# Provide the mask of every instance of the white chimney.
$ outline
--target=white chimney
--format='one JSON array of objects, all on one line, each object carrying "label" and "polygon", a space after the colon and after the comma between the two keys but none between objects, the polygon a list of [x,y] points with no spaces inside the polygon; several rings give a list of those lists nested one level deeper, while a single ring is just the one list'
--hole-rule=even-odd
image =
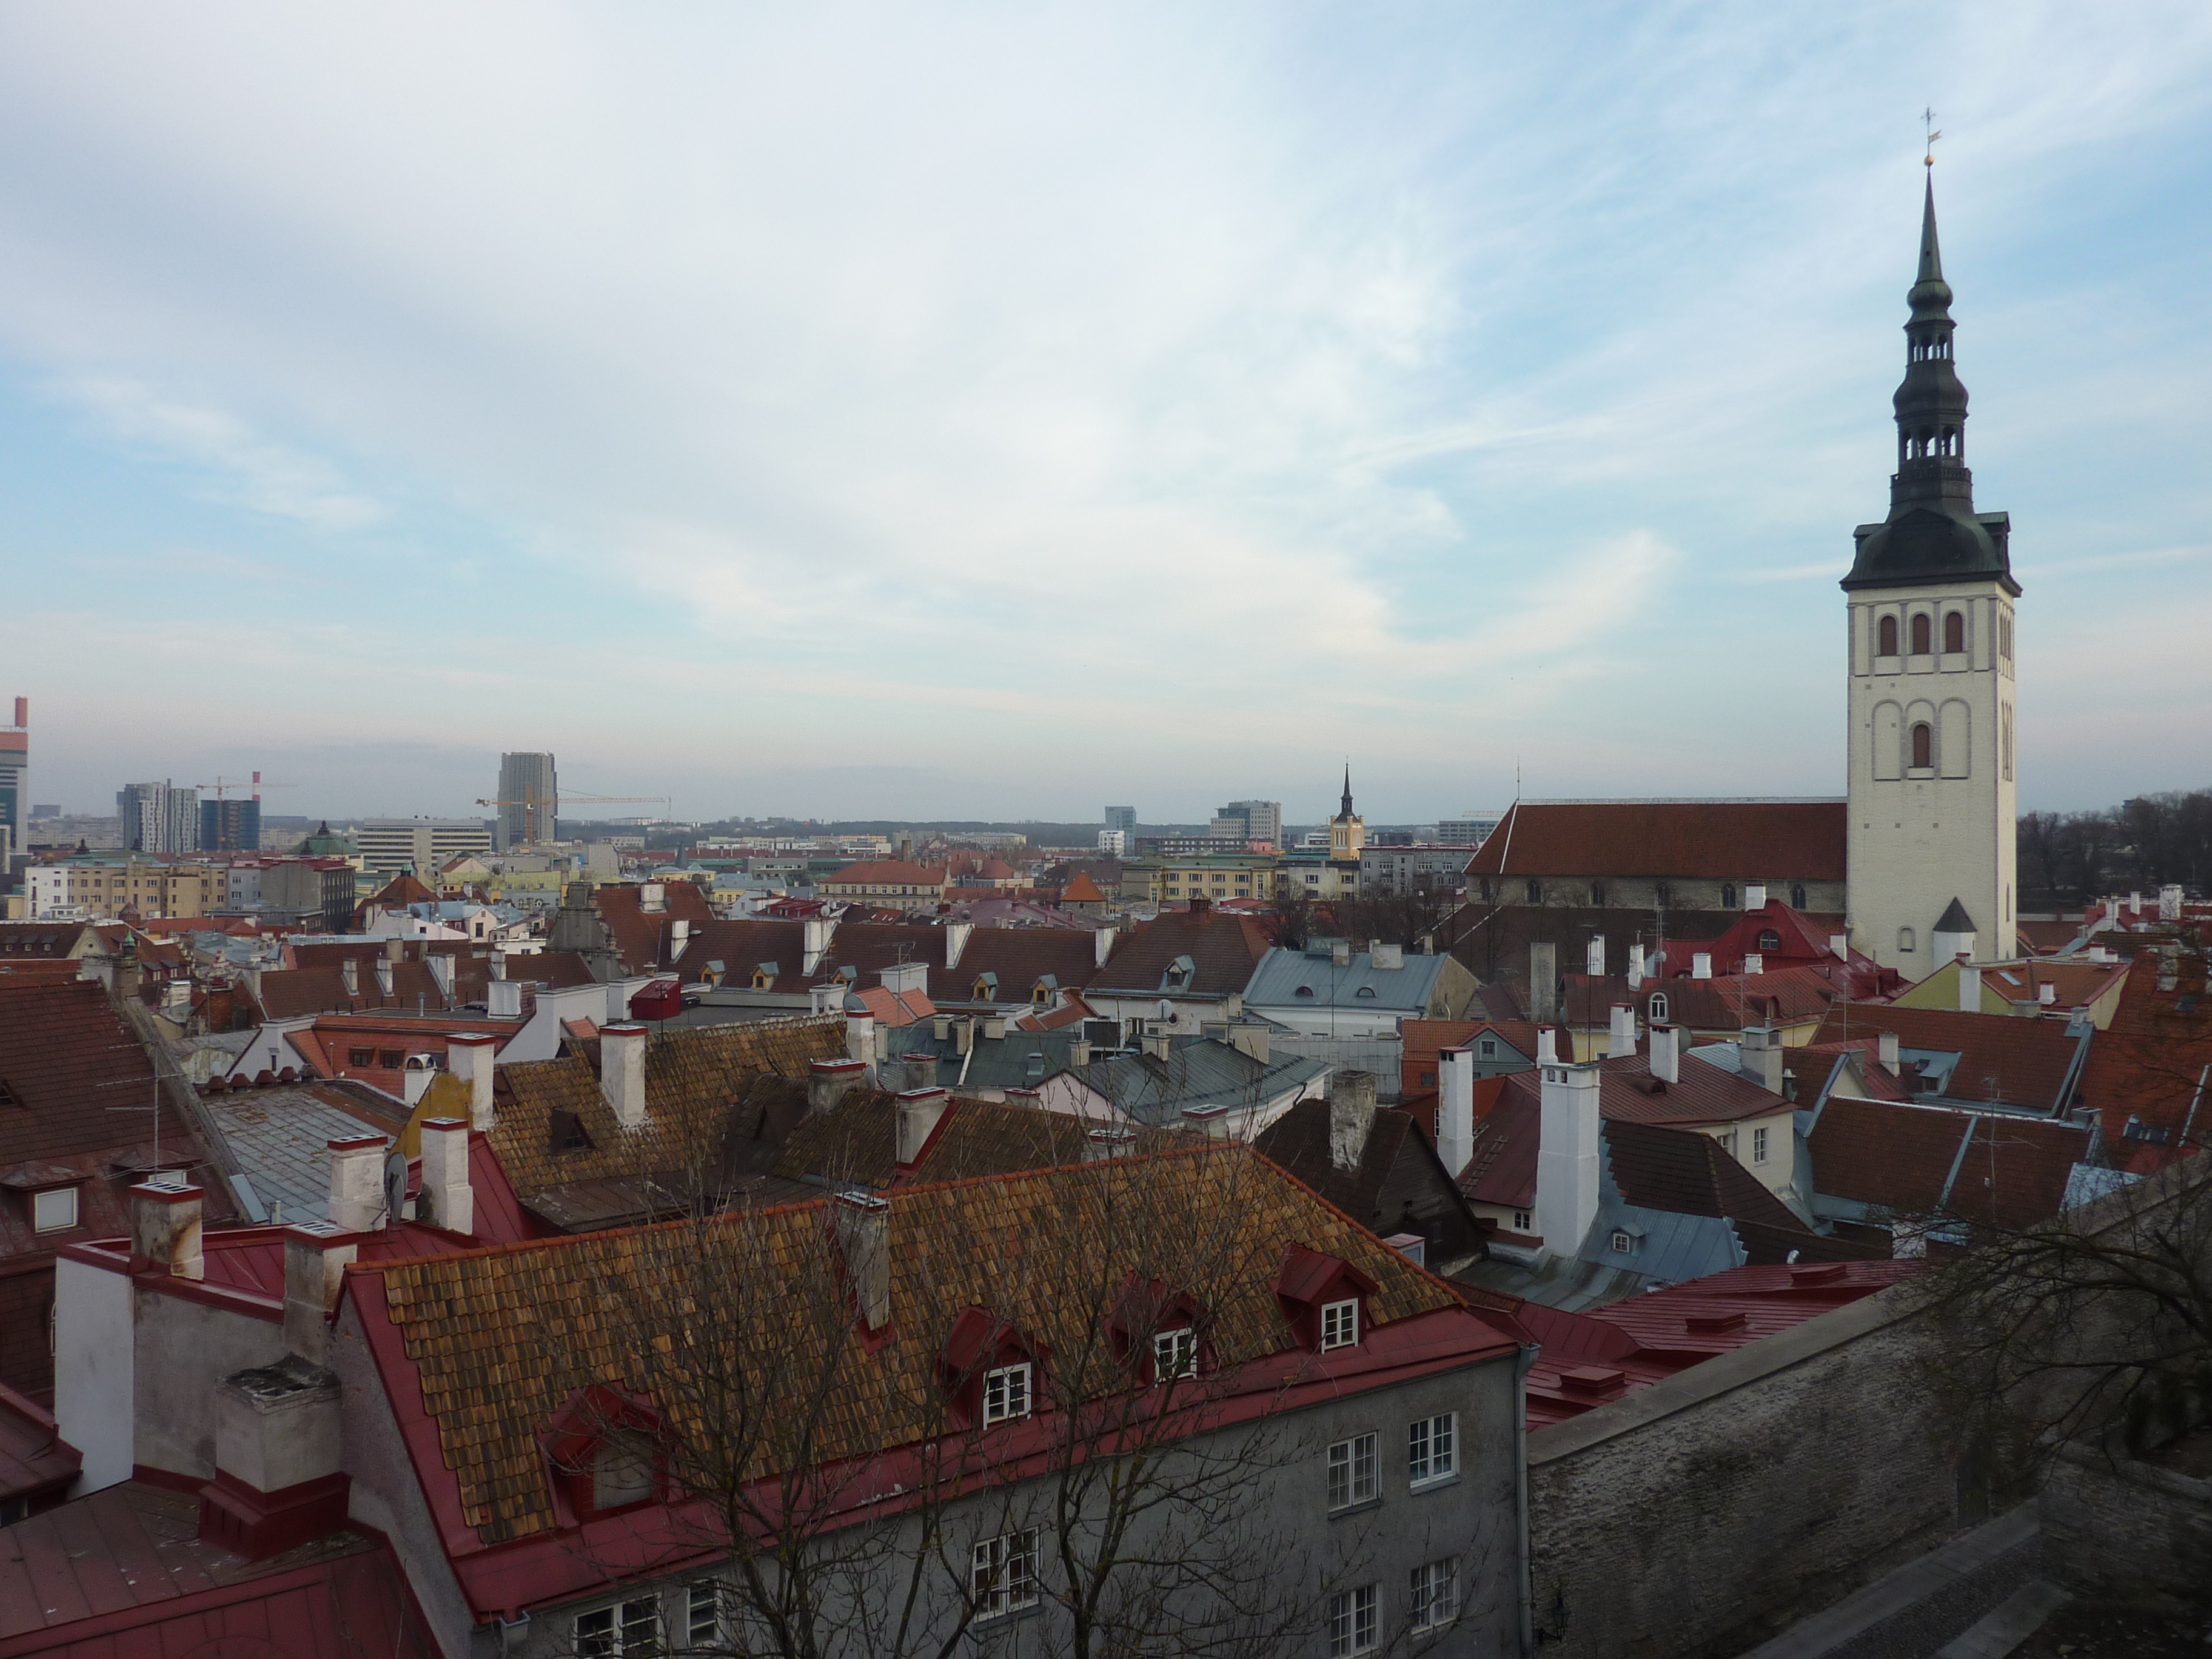
[{"label": "white chimney", "polygon": [[659,913],[665,908],[665,885],[658,882],[648,882],[641,884],[640,891],[641,910],[649,913]]},{"label": "white chimney", "polygon": [[1763,974],[1765,970],[1763,954],[1757,952],[1747,952],[1744,958],[1741,972],[1747,975]]},{"label": "white chimney", "polygon": [[1537,1035],[1538,1042],[1537,1064],[1541,1065],[1557,1061],[1555,1029],[1547,1025],[1540,1027]]},{"label": "white chimney", "polygon": [[1712,957],[1711,952],[1700,951],[1692,953],[1692,979],[1699,981],[1709,980],[1712,977]]},{"label": "white chimney", "polygon": [[1631,990],[1638,988],[1644,976],[1644,954],[1639,944],[1632,944],[1629,946],[1626,969],[1626,980]]},{"label": "white chimney", "polygon": [[1680,1027],[1671,1023],[1653,1022],[1650,1026],[1650,1073],[1655,1078],[1671,1085],[1680,1081]]},{"label": "white chimney", "polygon": [[1117,933],[1116,928],[1110,927],[1093,928],[1094,951],[1094,968],[1103,968],[1110,954]]},{"label": "white chimney", "polygon": [[881,1329],[890,1319],[890,1201],[879,1196],[850,1193],[839,1195],[832,1206],[836,1236],[862,1324],[871,1331]]},{"label": "white chimney", "polygon": [[670,922],[670,945],[667,962],[672,965],[680,960],[688,947],[691,924],[688,919],[676,918]]},{"label": "white chimney", "polygon": [[455,967],[454,957],[450,953],[437,953],[426,957],[427,964],[442,997],[450,1002],[453,993]]},{"label": "white chimney", "polygon": [[1472,1158],[1474,1056],[1465,1048],[1445,1048],[1439,1053],[1440,1086],[1437,1112],[1437,1152],[1448,1175],[1455,1181]]},{"label": "white chimney", "polygon": [[395,963],[405,958],[405,947],[404,940],[398,937],[391,937],[385,941],[383,960],[387,963]]},{"label": "white chimney", "polygon": [[2045,981],[2038,986],[2038,1001],[2040,1006],[2045,1007],[2055,1007],[2057,989],[2055,983]]},{"label": "white chimney", "polygon": [[1877,1041],[1877,1054],[1880,1065],[1893,1076],[1901,1074],[1901,1058],[1899,1035],[1893,1030],[1885,1030],[1879,1034]]},{"label": "white chimney", "polygon": [[450,1232],[466,1235],[473,1233],[473,1199],[469,1165],[469,1125],[465,1121],[453,1118],[427,1119],[421,1124],[422,1172],[416,1208],[416,1218]]},{"label": "white chimney", "polygon": [[1550,1253],[1564,1255],[1577,1251],[1595,1218],[1600,1199],[1601,1121],[1598,1067],[1595,1066],[1553,1065],[1542,1067],[1535,1225]]},{"label": "white chimney", "polygon": [[1958,969],[1958,1007],[1960,1012],[1979,1012],[1982,1009],[1982,977],[1980,969],[1961,961]]},{"label": "white chimney", "polygon": [[331,1139],[327,1144],[330,1164],[327,1218],[347,1232],[371,1232],[399,1218],[387,1216],[384,1173],[388,1139],[380,1134]]},{"label": "white chimney", "polygon": [[947,1091],[939,1086],[904,1091],[896,1097],[896,1158],[899,1165],[910,1168],[916,1164],[929,1139],[942,1120],[951,1102]]},{"label": "white chimney", "polygon": [[1330,1157],[1333,1166],[1340,1170],[1357,1170],[1364,1155],[1376,1109],[1377,1081],[1372,1074],[1358,1072],[1338,1072],[1329,1078],[1328,1097]]},{"label": "white chimney", "polygon": [[864,1080],[866,1065],[857,1058],[840,1060],[816,1060],[810,1061],[807,1085],[807,1100],[809,1113],[818,1114],[830,1111],[848,1091]]},{"label": "white chimney", "polygon": [[[384,999],[390,1000],[395,995],[395,964],[393,959],[387,957],[375,960],[374,965],[375,975],[380,990]],[[401,941],[394,939],[391,943],[398,945]]]},{"label": "white chimney", "polygon": [[360,988],[358,958],[349,955],[340,960],[340,971],[344,991],[349,998],[358,997]]},{"label": "white chimney", "polygon": [[1370,967],[1376,971],[1389,971],[1403,969],[1403,949],[1401,945],[1378,943],[1370,945]]},{"label": "white chimney", "polygon": [[1847,934],[1838,933],[1831,936],[1829,943],[1831,951],[1838,959],[1848,960],[1849,953],[1849,939]]},{"label": "white chimney", "polygon": [[1636,1018],[1632,1006],[1622,1002],[1612,1007],[1607,1054],[1611,1059],[1633,1055],[1637,1046]]},{"label": "white chimney", "polygon": [[1768,1091],[1778,1095],[1783,1092],[1784,1059],[1783,1046],[1777,1033],[1771,1027],[1747,1027],[1739,1034],[1740,1073],[1755,1082]]},{"label": "white chimney", "polygon": [[927,963],[911,961],[896,964],[879,970],[879,981],[884,989],[896,994],[926,990],[928,969]]},{"label": "white chimney", "polygon": [[872,1014],[851,1013],[847,1016],[845,1031],[847,1054],[849,1059],[864,1064],[872,1063],[878,1058],[877,1040],[878,1035],[876,1021]]},{"label": "white chimney", "polygon": [[488,959],[488,977],[490,981],[504,981],[507,976],[507,952],[495,949]]},{"label": "white chimney", "polygon": [[601,1054],[600,1089],[621,1127],[639,1128],[647,1119],[646,1079],[645,1067],[647,1031],[642,1024],[626,1023],[606,1025],[600,1031]]},{"label": "white chimney", "polygon": [[494,1125],[495,1115],[495,1096],[496,1038],[490,1034],[461,1033],[447,1036],[447,1072],[470,1087],[470,1127],[479,1132],[488,1132]]},{"label": "white chimney", "polygon": [[1767,902],[1766,888],[1761,884],[1747,884],[1744,891],[1744,910],[1748,911],[1762,911]]},{"label": "white chimney", "polygon": [[817,916],[805,919],[802,923],[802,959],[799,971],[802,977],[811,977],[818,970],[822,959],[828,949],[833,925],[827,920]]},{"label": "white chimney", "polygon": [[949,970],[957,968],[966,943],[973,930],[973,924],[967,922],[948,922],[944,927],[945,951],[945,967]]},{"label": "white chimney", "polygon": [[130,1188],[132,1235],[131,1263],[134,1271],[165,1270],[173,1276],[199,1280],[205,1276],[202,1243],[203,1189],[193,1186],[161,1186],[149,1182]]},{"label": "white chimney", "polygon": [[1589,975],[1595,978],[1603,978],[1607,971],[1607,945],[1603,935],[1595,935],[1588,942],[1586,954],[1586,970]]},{"label": "white chimney", "polygon": [[2163,922],[2178,922],[2182,919],[2183,890],[2179,885],[2161,885],[2159,896],[2159,918]]},{"label": "white chimney", "polygon": [[358,1254],[358,1236],[329,1221],[313,1221],[286,1228],[284,1252],[285,1280],[284,1336],[287,1350],[318,1364],[323,1360],[328,1316],[336,1304],[344,1268]]},{"label": "white chimney", "polygon": [[487,1006],[489,1018],[511,1020],[521,1018],[523,981],[501,978],[487,981]]}]

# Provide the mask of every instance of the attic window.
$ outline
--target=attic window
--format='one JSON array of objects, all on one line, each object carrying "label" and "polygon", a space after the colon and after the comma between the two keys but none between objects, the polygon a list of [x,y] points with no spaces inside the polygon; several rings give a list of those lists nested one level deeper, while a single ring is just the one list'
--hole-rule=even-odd
[{"label": "attic window", "polygon": [[1178,957],[1170,964],[1164,977],[1165,988],[1178,990],[1188,988],[1195,971],[1194,959],[1186,954]]},{"label": "attic window", "polygon": [[1778,932],[1768,928],[1759,934],[1758,947],[1761,952],[1778,951],[1781,947],[1781,941]]},{"label": "attic window", "polygon": [[592,1466],[592,1506],[595,1510],[606,1511],[650,1500],[656,1493],[655,1449],[650,1438],[639,1430],[623,1428],[610,1431],[596,1449]]},{"label": "attic window", "polygon": [[1051,986],[1041,979],[1032,989],[1032,1005],[1041,1007],[1048,1006],[1053,1000],[1054,992]]},{"label": "attic window", "polygon": [[1311,999],[1316,994],[1313,986],[1301,984],[1296,988],[1295,996]]},{"label": "attic window", "polygon": [[1624,1255],[1632,1255],[1634,1250],[1634,1240],[1626,1231],[1616,1229],[1612,1231],[1608,1246],[1613,1253]]},{"label": "attic window", "polygon": [[1156,1332],[1152,1340],[1154,1383],[1164,1385],[1180,1379],[1192,1378],[1198,1375],[1198,1343],[1196,1332],[1189,1327]]},{"label": "attic window", "polygon": [[1355,998],[1373,1000],[1376,995],[1376,988],[1371,986],[1360,986],[1355,993]]},{"label": "attic window", "polygon": [[549,1121],[549,1144],[552,1151],[562,1153],[591,1149],[592,1144],[578,1114],[556,1109],[551,1113]]},{"label": "attic window", "polygon": [[1359,1340],[1358,1302],[1355,1297],[1325,1304],[1321,1310],[1321,1334],[1318,1346],[1322,1352],[1357,1345]]},{"label": "attic window", "polygon": [[357,1066],[373,1066],[375,1063],[375,1052],[371,1048],[349,1048],[348,1053],[348,1064]]},{"label": "attic window", "polygon": [[1032,1366],[1026,1361],[990,1370],[985,1373],[983,1395],[983,1419],[985,1425],[1029,1416],[1031,1411]]},{"label": "attic window", "polygon": [[42,1233],[68,1230],[78,1226],[78,1192],[74,1184],[36,1192],[32,1196],[33,1231]]},{"label": "attic window", "polygon": [[1649,999],[1648,1010],[1649,1019],[1656,1022],[1665,1022],[1669,1017],[1669,1000],[1665,993],[1656,993]]},{"label": "attic window", "polygon": [[1497,1041],[1492,1038],[1486,1037],[1480,1040],[1479,1049],[1480,1055],[1485,1058],[1494,1058],[1497,1053]]}]

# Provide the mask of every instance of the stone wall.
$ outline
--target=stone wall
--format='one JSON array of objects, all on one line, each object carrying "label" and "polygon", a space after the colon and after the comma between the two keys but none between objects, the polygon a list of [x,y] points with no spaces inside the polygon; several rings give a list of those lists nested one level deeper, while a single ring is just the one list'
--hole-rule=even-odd
[{"label": "stone wall", "polygon": [[1917,1376],[1916,1352],[1926,1332],[1907,1284],[1881,1292],[1528,1437],[1533,1606],[1539,1655],[1642,1659],[1735,1654],[1932,1545],[1960,1524],[1954,1458]]},{"label": "stone wall", "polygon": [[[2045,1572],[2083,1599],[2145,1606],[2179,1614],[2201,1613],[2212,1601],[2212,1480],[2132,1458],[2109,1459],[2093,1449],[2069,1446],[2055,1457],[2038,1498]],[[2197,1467],[2212,1439],[2212,1430],[2200,1430],[2191,1437],[2200,1454]]]}]

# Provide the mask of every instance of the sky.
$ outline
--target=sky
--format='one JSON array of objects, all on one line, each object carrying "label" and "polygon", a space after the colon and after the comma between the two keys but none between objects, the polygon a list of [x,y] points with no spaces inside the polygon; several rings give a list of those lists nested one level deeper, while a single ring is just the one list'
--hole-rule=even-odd
[{"label": "sky", "polygon": [[33,799],[102,811],[125,781],[267,775],[271,813],[475,813],[504,749],[552,749],[568,792],[671,798],[677,815],[1093,819],[1106,801],[1185,822],[1232,798],[1281,799],[1294,822],[1330,812],[1346,761],[1370,822],[1416,822],[1528,796],[1840,794],[1844,771],[1843,594],[1853,526],[1883,515],[1921,204],[1923,108],[1936,111],[1936,181],[1979,507],[2013,514],[2021,807],[2085,808],[2212,777],[2212,9],[2198,4],[1164,5],[137,5],[12,0],[0,25],[0,693],[32,698]]}]

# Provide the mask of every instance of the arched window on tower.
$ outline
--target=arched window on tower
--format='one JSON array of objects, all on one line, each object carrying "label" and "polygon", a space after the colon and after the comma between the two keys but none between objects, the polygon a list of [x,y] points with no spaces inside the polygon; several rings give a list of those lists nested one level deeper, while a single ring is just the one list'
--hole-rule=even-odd
[{"label": "arched window on tower", "polygon": [[1917,722],[1912,726],[1911,735],[1911,767],[1917,769],[1928,769],[1932,767],[1932,728],[1927,722]]},{"label": "arched window on tower", "polygon": [[1954,611],[1945,614],[1943,633],[1943,649],[1948,653],[1959,653],[1966,651],[1965,633],[1965,620],[1963,613]]},{"label": "arched window on tower", "polygon": [[1898,622],[1894,616],[1884,616],[1879,620],[1877,655],[1893,657],[1898,654],[1899,639]]},{"label": "arched window on tower", "polygon": [[1732,909],[1735,908],[1736,890],[1734,884],[1722,884],[1720,900],[1721,908],[1724,909]]},{"label": "arched window on tower", "polygon": [[1931,652],[1931,626],[1929,617],[1923,613],[1916,615],[1911,618],[1911,653],[1917,655],[1926,655]]},{"label": "arched window on tower", "polygon": [[1803,884],[1794,884],[1791,888],[1790,905],[1793,908],[1802,911],[1807,907],[1807,890]]}]

